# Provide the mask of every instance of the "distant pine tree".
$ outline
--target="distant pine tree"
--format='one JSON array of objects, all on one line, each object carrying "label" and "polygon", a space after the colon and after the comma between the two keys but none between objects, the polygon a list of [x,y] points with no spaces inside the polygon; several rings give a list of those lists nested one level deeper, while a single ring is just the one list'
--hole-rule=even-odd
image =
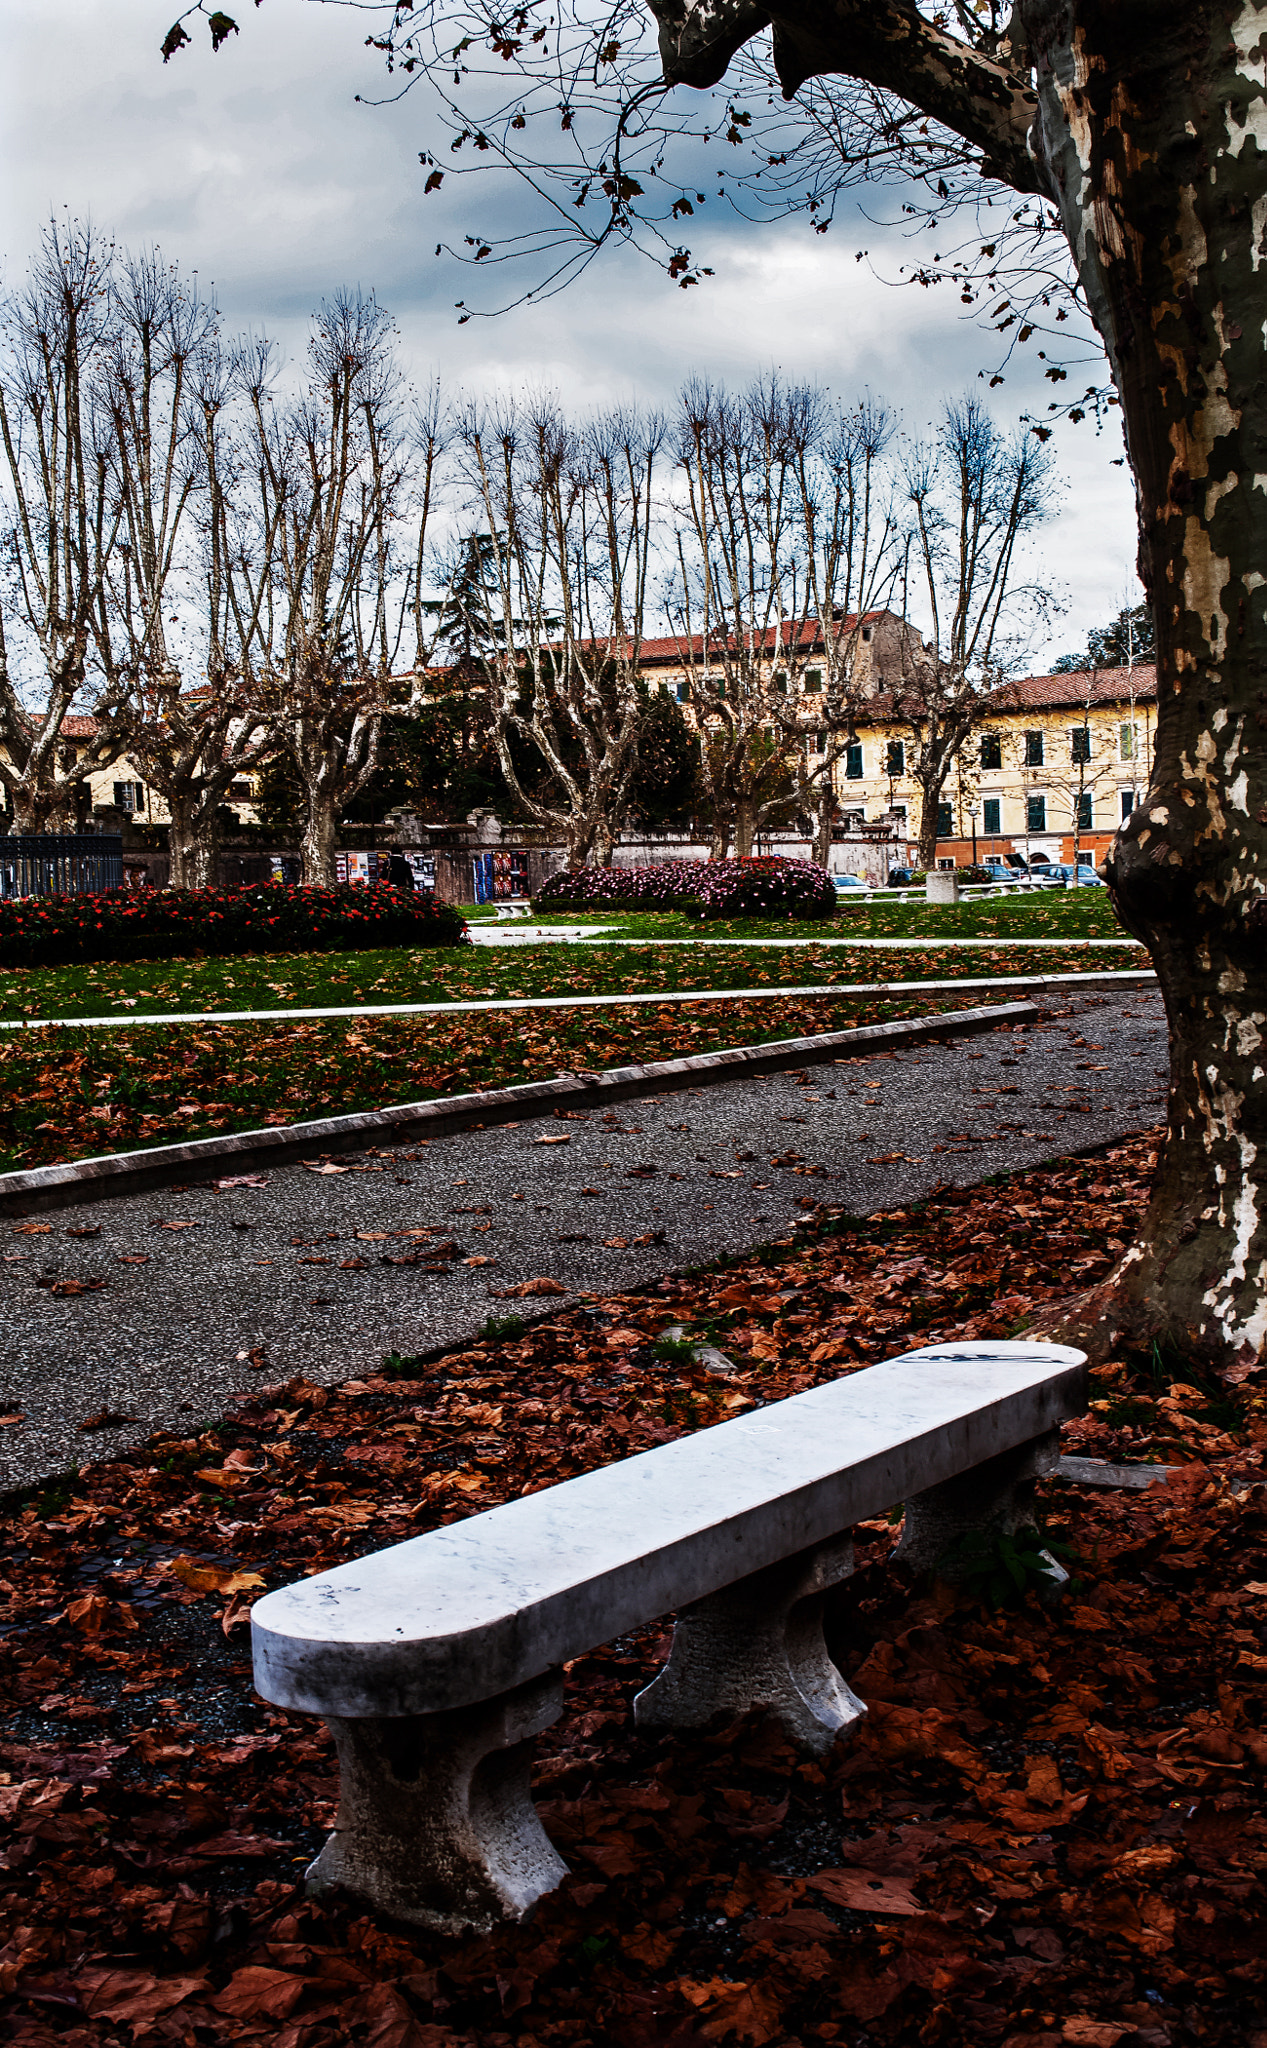
[{"label": "distant pine tree", "polygon": [[1146,603],[1133,607],[1125,607],[1107,627],[1090,632],[1085,652],[1063,656],[1053,664],[1052,674],[1066,674],[1084,672],[1093,668],[1127,667],[1136,662],[1153,660],[1155,653],[1154,621],[1151,609]]}]

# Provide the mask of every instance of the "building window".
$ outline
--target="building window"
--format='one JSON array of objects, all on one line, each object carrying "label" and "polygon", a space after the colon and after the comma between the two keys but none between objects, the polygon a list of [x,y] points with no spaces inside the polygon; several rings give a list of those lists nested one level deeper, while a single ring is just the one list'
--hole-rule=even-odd
[{"label": "building window", "polygon": [[786,670],[781,669],[774,672],[773,679],[773,688],[775,693],[781,695],[787,695],[788,679]]},{"label": "building window", "polygon": [[1120,758],[1124,761],[1137,759],[1138,747],[1138,728],[1132,723],[1123,723],[1119,729]]},{"label": "building window", "polygon": [[1085,725],[1071,729],[1071,759],[1074,764],[1085,764],[1091,761],[1091,736],[1089,727]]},{"label": "building window", "polygon": [[125,782],[115,782],[113,786],[114,792],[114,807],[128,813],[144,810],[144,787],[141,783]]},{"label": "building window", "polygon": [[873,628],[869,625],[864,625],[862,629],[862,639],[864,643],[869,643],[872,638],[872,634]]},{"label": "building window", "polygon": [[851,780],[862,779],[864,774],[863,751],[861,742],[850,742],[846,748],[845,761],[845,770],[846,778]]},{"label": "building window", "polygon": [[689,682],[684,680],[678,682],[676,686],[676,701],[680,703],[689,702],[691,693]]},{"label": "building window", "polygon": [[806,693],[813,694],[820,692],[822,688],[822,670],[817,668],[812,668],[805,671],[804,680],[804,688]]},{"label": "building window", "polygon": [[890,776],[901,776],[905,774],[905,752],[904,741],[891,740],[887,743],[886,754],[886,774]]},{"label": "building window", "polygon": [[1120,812],[1122,821],[1125,822],[1131,815],[1135,806],[1136,798],[1134,789],[1121,789],[1120,794]]},{"label": "building window", "polygon": [[986,836],[998,836],[1001,832],[1001,800],[997,798],[986,798],[983,803],[983,828]]},{"label": "building window", "polygon": [[827,749],[827,735],[825,731],[819,731],[815,736],[815,750],[817,754],[822,755],[826,753]]},{"label": "building window", "polygon": [[1027,731],[1024,736],[1025,750],[1025,766],[1029,768],[1044,766],[1044,736],[1041,730],[1036,731]]},{"label": "building window", "polygon": [[953,811],[953,805],[949,802],[940,802],[937,807],[937,837],[942,838],[952,837],[954,832]]},{"label": "building window", "polygon": [[998,770],[1002,767],[1001,738],[998,734],[990,733],[982,736],[980,743],[980,767],[984,770]]},{"label": "building window", "polygon": [[1091,831],[1093,827],[1093,794],[1089,789],[1077,793],[1074,803],[1075,827],[1080,831]]},{"label": "building window", "polygon": [[241,781],[231,784],[229,792],[230,800],[236,802],[250,802],[252,797],[252,784],[248,781]]},{"label": "building window", "polygon": [[1046,797],[1041,795],[1029,795],[1027,801],[1026,831],[1030,833],[1046,832]]}]

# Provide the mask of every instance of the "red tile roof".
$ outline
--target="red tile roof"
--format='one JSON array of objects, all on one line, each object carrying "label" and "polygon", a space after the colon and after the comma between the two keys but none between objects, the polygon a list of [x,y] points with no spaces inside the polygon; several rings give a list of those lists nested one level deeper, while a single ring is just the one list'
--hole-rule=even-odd
[{"label": "red tile roof", "polygon": [[[776,646],[791,647],[795,645],[801,652],[813,652],[823,644],[818,620],[786,623],[780,628],[768,628],[758,642],[764,651],[773,651]],[[681,663],[686,657],[688,644],[684,638],[671,637],[643,640],[640,660],[648,665]],[[691,659],[701,659],[706,651],[703,635],[694,635],[688,643]],[[720,630],[709,638],[708,649],[720,654],[728,642],[728,636]],[[838,623],[841,634],[851,631],[862,621],[852,613]],[[863,614],[863,620],[875,620],[894,615],[878,610]]]},{"label": "red tile roof", "polygon": [[1128,702],[1133,695],[1136,701],[1154,701],[1157,695],[1156,672],[1154,664],[1138,664],[1133,670],[1123,667],[1023,678],[1014,687],[1018,706],[1038,708],[1079,707],[1089,704]]}]

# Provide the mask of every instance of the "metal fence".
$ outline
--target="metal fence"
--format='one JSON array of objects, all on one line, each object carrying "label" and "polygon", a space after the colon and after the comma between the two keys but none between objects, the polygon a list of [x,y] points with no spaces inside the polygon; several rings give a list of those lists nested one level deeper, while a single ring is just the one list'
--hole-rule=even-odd
[{"label": "metal fence", "polygon": [[44,835],[0,836],[0,900],[34,896],[90,895],[123,886],[122,835]]}]

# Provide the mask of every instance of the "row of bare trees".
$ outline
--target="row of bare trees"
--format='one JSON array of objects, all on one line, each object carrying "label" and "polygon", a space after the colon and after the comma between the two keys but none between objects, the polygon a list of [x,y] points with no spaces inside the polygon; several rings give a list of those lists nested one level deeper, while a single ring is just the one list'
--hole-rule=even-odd
[{"label": "row of bare trees", "polygon": [[[17,830],[39,831],[72,819],[87,771],[127,757],[169,809],[172,881],[195,887],[211,878],[217,817],[233,782],[271,753],[288,755],[305,795],[304,867],[311,880],[330,879],[336,817],[372,774],[383,704],[426,662],[418,600],[441,443],[436,405],[406,391],[396,365],[392,322],[373,298],[339,294],[316,313],[301,388],[283,393],[277,351],[263,339],[226,347],[214,307],[155,254],[125,257],[82,227],[50,227],[28,281],[5,304],[0,400],[6,490],[0,618],[0,777]],[[67,733],[72,712],[90,713],[89,735]]]},{"label": "row of bare trees", "polygon": [[315,314],[303,375],[288,378],[269,340],[224,341],[216,309],[155,254],[129,258],[84,229],[51,227],[27,282],[5,306],[0,385],[5,487],[0,630],[0,777],[17,830],[41,830],[74,817],[88,771],[128,758],[168,809],[172,881],[194,887],[212,878],[218,821],[235,780],[280,757],[301,794],[304,878],[331,880],[338,818],[373,776],[383,718],[413,716],[458,680],[474,696],[516,812],[563,837],[572,863],[606,863],[629,817],[650,700],[643,657],[648,636],[667,638],[697,736],[699,812],[711,822],[714,854],[747,853],[768,821],[807,816],[826,859],[841,761],[866,704],[905,722],[930,859],[939,796],[961,748],[1019,650],[1018,613],[1038,617],[1043,594],[1017,582],[1016,552],[1051,502],[1047,457],[1033,437],[1003,435],[975,398],[951,407],[928,443],[908,444],[886,406],[869,398],[852,408],[769,375],[738,396],[694,380],[669,418],[626,406],[578,424],[552,396],[455,405],[406,384],[391,319],[371,296],[338,294]]}]

